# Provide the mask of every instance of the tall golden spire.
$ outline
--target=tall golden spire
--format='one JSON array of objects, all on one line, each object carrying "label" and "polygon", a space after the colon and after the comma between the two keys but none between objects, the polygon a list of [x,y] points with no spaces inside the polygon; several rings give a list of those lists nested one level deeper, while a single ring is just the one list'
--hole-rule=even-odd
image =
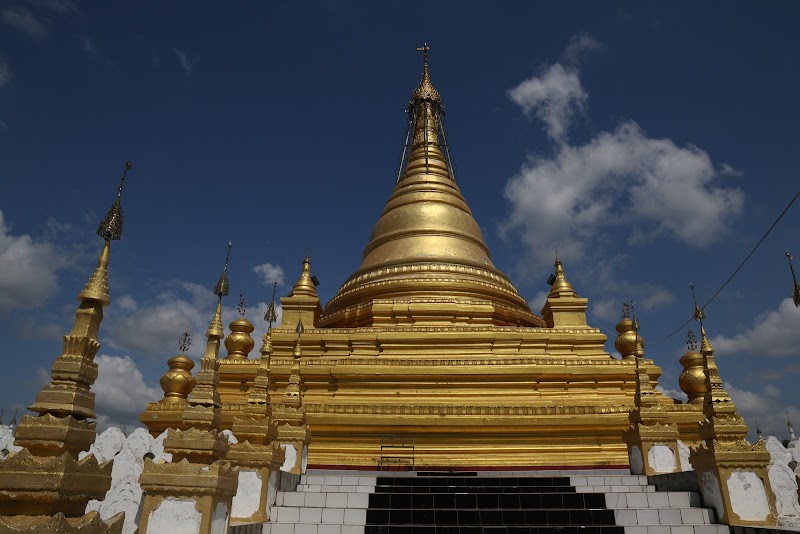
[{"label": "tall golden spire", "polygon": [[[230,256],[231,244],[229,241],[227,254],[222,274],[214,289],[218,299],[214,315],[206,332],[207,341],[205,352],[201,360],[195,386],[188,398],[187,406],[182,415],[183,422],[186,427],[212,433],[217,430],[221,421],[221,402],[218,390],[219,378],[219,348],[224,335],[221,316],[222,310],[222,297],[229,293],[229,286],[227,276],[227,269]],[[171,447],[177,451],[178,458],[187,457],[193,462],[210,463],[223,456],[227,448],[227,440],[219,440],[221,446],[206,450],[182,443],[189,434],[177,435],[168,437]]]},{"label": "tall golden spire", "polygon": [[[27,531],[35,524],[43,530],[54,531],[70,530],[79,523],[88,526],[91,522],[98,531],[120,528],[121,524],[113,527],[110,523],[102,526],[96,514],[83,516],[89,499],[102,499],[111,484],[111,463],[99,466],[93,454],[78,460],[78,454],[89,449],[96,437],[95,410],[95,395],[89,390],[99,374],[94,358],[100,347],[99,328],[103,318],[103,307],[109,305],[108,272],[110,241],[120,239],[122,232],[121,196],[127,172],[132,166],[127,161],[114,203],[96,232],[106,241],[99,256],[97,267],[78,296],[80,302],[72,329],[64,338],[62,354],[56,358],[51,371],[51,381],[41,389],[29,409],[40,415],[23,417],[16,434],[16,444],[24,449],[0,464],[0,530]],[[111,521],[121,522],[121,516]],[[64,516],[51,517],[59,512]]]},{"label": "tall golden spire", "polygon": [[567,279],[564,272],[562,262],[558,256],[556,256],[555,265],[555,278],[550,291],[548,298],[568,297],[569,298],[578,297],[571,284]]},{"label": "tall golden spire", "polygon": [[[378,299],[414,300],[425,299],[454,299],[489,304],[494,307],[493,317],[481,321],[499,324],[542,326],[541,320],[531,314],[527,304],[507,277],[493,265],[481,231],[456,183],[444,125],[444,110],[439,93],[432,84],[428,63],[428,45],[418,48],[423,54],[423,71],[421,81],[412,93],[408,107],[408,129],[396,185],[364,250],[361,266],[347,281],[327,306],[320,324],[324,326],[347,326],[376,324],[375,309],[371,309],[372,317],[364,316],[364,310]],[[465,313],[465,322],[476,321],[474,313]],[[447,313],[447,319],[452,325],[454,313]]]}]

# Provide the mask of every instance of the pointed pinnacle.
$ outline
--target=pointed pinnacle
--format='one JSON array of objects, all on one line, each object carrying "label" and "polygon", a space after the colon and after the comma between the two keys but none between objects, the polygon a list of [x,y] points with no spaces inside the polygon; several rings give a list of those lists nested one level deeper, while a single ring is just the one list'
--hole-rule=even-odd
[{"label": "pointed pinnacle", "polygon": [[123,213],[121,207],[121,196],[128,170],[133,166],[131,162],[127,160],[125,167],[119,186],[115,201],[98,227],[97,234],[107,241],[121,239],[123,224]]},{"label": "pointed pinnacle", "polygon": [[697,299],[696,298],[694,285],[691,282],[689,285],[691,291],[694,304],[693,319],[699,321],[702,327],[702,322],[705,317],[704,309],[699,307],[697,303]]},{"label": "pointed pinnacle", "polygon": [[273,290],[272,299],[265,313],[264,320],[269,322],[268,330],[271,330],[272,324],[273,322],[277,321],[277,314],[275,304],[275,297],[277,282],[273,282]]},{"label": "pointed pinnacle", "polygon": [[228,249],[224,266],[223,271],[214,289],[214,294],[220,298],[229,294],[229,283],[227,275],[227,270],[232,246],[232,242],[229,241],[228,245]]},{"label": "pointed pinnacle", "polygon": [[190,335],[187,329],[182,335],[179,342],[179,349],[181,353],[186,353],[191,345]]}]

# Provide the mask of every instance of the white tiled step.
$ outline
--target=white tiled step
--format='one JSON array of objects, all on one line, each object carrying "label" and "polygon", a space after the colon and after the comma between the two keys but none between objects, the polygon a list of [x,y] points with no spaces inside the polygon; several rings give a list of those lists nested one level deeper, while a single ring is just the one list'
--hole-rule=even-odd
[{"label": "white tiled step", "polygon": [[340,485],[298,484],[296,491],[301,492],[303,491],[308,492],[324,492],[328,493],[335,492],[344,492],[373,493],[375,489],[375,485]]},{"label": "white tiled step", "polygon": [[626,476],[574,476],[570,477],[570,485],[578,487],[583,486],[648,486],[647,477],[640,475],[628,475]]},{"label": "white tiled step", "polygon": [[368,508],[369,498],[369,494],[365,493],[346,492],[278,492],[275,505],[279,507],[285,506],[292,507],[362,508],[364,509]]},{"label": "white tiled step", "polygon": [[618,509],[614,511],[616,525],[621,526],[695,526],[712,524],[714,519],[713,513],[710,509],[698,508],[662,508],[660,509]]},{"label": "white tiled step", "polygon": [[340,486],[376,486],[376,476],[366,476],[312,475],[302,475],[300,482],[301,485],[317,485]]},{"label": "white tiled step", "polygon": [[625,534],[730,534],[730,528],[726,525],[708,525],[690,526],[625,526]]},{"label": "white tiled step", "polygon": [[606,493],[606,507],[610,509],[636,509],[659,508],[676,508],[701,507],[699,495],[694,492],[662,492],[640,493]]},{"label": "white tiled step", "polygon": [[576,493],[655,493],[657,489],[653,486],[641,485],[619,485],[609,486],[575,486]]},{"label": "white tiled step", "polygon": [[274,524],[266,523],[263,527],[262,534],[364,534],[365,526],[342,525],[306,524],[302,523],[292,524]]},{"label": "white tiled step", "polygon": [[275,514],[273,519],[271,514],[271,520],[276,524],[292,524],[296,523],[311,524],[358,525],[366,525],[366,509],[305,507],[282,506],[272,510]]}]

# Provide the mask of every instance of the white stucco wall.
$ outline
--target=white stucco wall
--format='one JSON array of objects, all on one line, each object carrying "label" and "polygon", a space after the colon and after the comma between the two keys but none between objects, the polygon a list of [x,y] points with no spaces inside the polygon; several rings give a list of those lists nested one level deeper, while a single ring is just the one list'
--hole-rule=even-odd
[{"label": "white stucco wall", "polygon": [[201,514],[196,508],[194,502],[190,500],[171,498],[167,498],[151,513],[148,522],[148,532],[158,533],[181,534],[199,534],[201,525]]},{"label": "white stucco wall", "polygon": [[653,444],[648,451],[648,462],[651,468],[657,473],[670,473],[674,471],[677,465],[677,460],[674,452],[669,446],[661,444]]},{"label": "white stucco wall", "polygon": [[233,518],[248,518],[258,511],[261,503],[261,495],[263,482],[258,471],[251,470],[242,468],[239,473],[237,494],[233,498],[231,514]]},{"label": "white stucco wall", "polygon": [[764,521],[769,515],[769,503],[764,484],[753,471],[734,471],[728,478],[727,483],[732,509],[741,519],[751,521]]}]

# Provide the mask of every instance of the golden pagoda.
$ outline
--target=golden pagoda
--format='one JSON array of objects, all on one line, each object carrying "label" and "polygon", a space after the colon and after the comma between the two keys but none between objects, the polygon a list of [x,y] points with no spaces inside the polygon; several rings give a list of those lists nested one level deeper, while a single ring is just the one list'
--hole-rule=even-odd
[{"label": "golden pagoda", "polygon": [[[627,466],[629,454],[621,436],[628,427],[639,375],[634,349],[637,337],[626,324],[620,327],[621,344],[632,349],[619,360],[604,349],[607,337],[586,321],[587,299],[580,297],[567,278],[563,262],[556,258],[550,293],[540,315],[533,313],[510,279],[493,264],[479,226],[457,184],[443,121],[445,112],[441,96],[432,83],[428,65],[428,47],[423,46],[423,75],[408,104],[408,127],[401,166],[394,188],[363,252],[362,264],[343,284],[324,309],[317,294],[309,258],[305,258],[299,278],[282,302],[282,323],[271,330],[270,399],[280,399],[298,386],[312,436],[308,451],[308,466],[377,466],[390,455],[381,445],[398,437],[411,451],[415,467],[452,467]],[[260,360],[235,357],[219,361],[222,428],[230,428],[236,418],[244,416]],[[697,425],[703,418],[701,404],[680,404],[654,390],[655,403],[664,407],[667,421],[676,424],[682,442],[697,444]],[[140,418],[155,435],[180,423],[179,404],[151,403]],[[662,370],[649,360],[639,362],[645,375],[655,387]],[[305,325],[302,337],[295,332],[298,321]]]}]

